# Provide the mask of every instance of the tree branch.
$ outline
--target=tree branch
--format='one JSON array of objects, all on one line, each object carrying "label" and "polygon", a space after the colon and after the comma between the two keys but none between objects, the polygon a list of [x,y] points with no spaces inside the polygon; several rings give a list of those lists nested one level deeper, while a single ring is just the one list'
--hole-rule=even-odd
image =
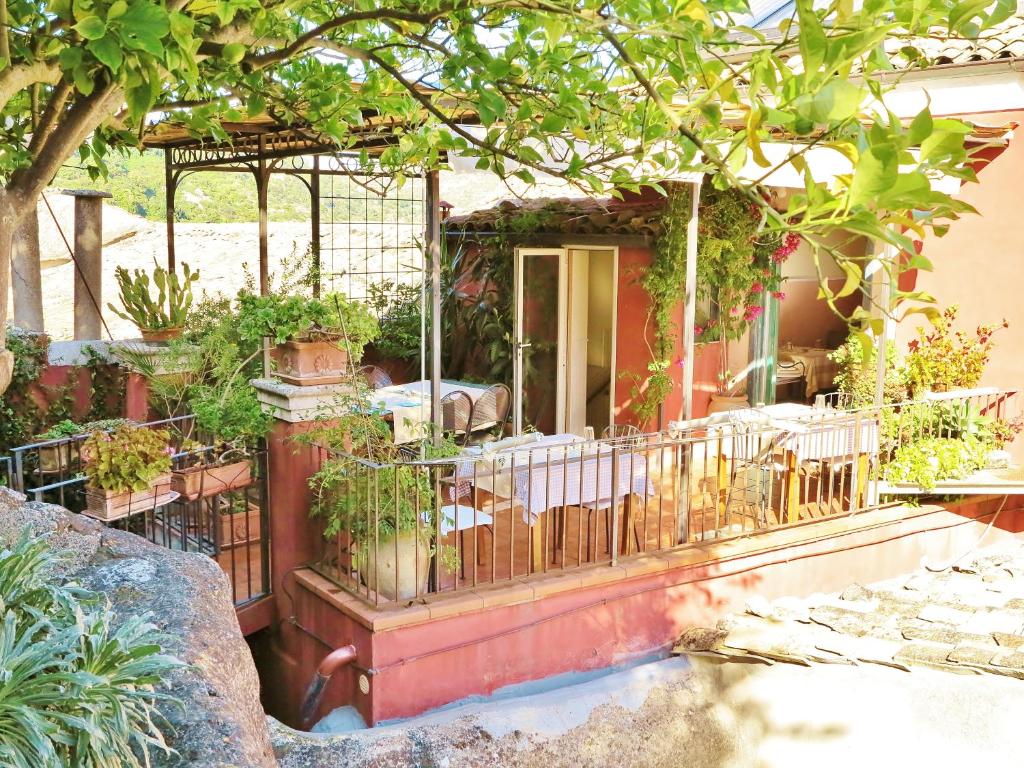
[{"label": "tree branch", "polygon": [[14,65],[0,71],[0,109],[3,109],[10,100],[20,92],[35,83],[54,84],[60,79],[61,75],[59,68],[53,62],[41,61]]}]

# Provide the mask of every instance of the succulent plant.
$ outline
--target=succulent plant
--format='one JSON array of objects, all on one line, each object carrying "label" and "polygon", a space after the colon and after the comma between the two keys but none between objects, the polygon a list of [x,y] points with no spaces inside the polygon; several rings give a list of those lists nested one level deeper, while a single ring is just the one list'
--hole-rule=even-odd
[{"label": "succulent plant", "polygon": [[[120,291],[120,300],[124,311],[111,304],[107,306],[118,316],[134,323],[141,330],[157,330],[183,327],[193,300],[192,286],[199,278],[199,270],[192,271],[187,264],[182,264],[182,273],[180,278],[177,272],[169,272],[162,267],[156,266],[151,277],[142,270],[136,269],[132,275],[123,267],[118,267],[114,272]],[[158,293],[154,299],[151,290],[153,286]]]}]

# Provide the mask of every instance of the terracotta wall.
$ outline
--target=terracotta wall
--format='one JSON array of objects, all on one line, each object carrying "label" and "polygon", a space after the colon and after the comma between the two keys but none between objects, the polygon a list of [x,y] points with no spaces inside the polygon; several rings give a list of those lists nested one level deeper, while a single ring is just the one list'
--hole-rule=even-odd
[{"label": "terracotta wall", "polygon": [[[940,305],[959,304],[961,322],[964,329],[973,329],[976,325],[1006,319],[1011,327],[997,334],[997,345],[982,384],[1006,388],[1024,386],[1024,303],[1020,299],[1024,262],[1024,218],[1020,211],[1020,191],[1024,160],[1024,138],[1017,133],[1007,147],[978,172],[978,183],[965,183],[958,197],[976,208],[980,215],[965,214],[951,225],[948,234],[943,238],[930,237],[924,241],[922,252],[934,265],[933,272],[917,272],[903,284],[933,294]],[[1024,123],[1024,111],[968,116],[982,124],[1001,125],[1010,122]],[[927,322],[913,316],[898,327],[896,340],[902,352],[915,333],[915,328]]]}]

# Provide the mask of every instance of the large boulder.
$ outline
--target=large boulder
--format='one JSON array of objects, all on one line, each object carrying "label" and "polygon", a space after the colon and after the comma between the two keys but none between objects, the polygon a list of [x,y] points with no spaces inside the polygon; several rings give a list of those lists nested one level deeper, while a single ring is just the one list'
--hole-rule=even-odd
[{"label": "large boulder", "polygon": [[167,766],[271,768],[277,765],[269,740],[267,722],[259,699],[259,683],[253,660],[238,626],[228,578],[212,559],[201,555],[178,552],[158,547],[137,536],[106,527],[54,505],[23,501],[19,494],[0,488],[0,546],[9,546],[27,529],[35,536],[47,536],[53,548],[68,555],[60,576],[107,596],[117,618],[150,612],[154,623],[167,634],[166,651],[189,664],[170,676],[168,693],[180,701],[182,706],[167,706],[162,710],[170,724],[165,735],[178,756],[170,758],[154,752],[154,766]]}]

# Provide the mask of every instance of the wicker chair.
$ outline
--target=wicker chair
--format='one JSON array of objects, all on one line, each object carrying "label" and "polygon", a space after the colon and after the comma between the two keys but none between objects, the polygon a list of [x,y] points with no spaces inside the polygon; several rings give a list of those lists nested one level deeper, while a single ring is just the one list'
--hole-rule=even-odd
[{"label": "wicker chair", "polygon": [[469,442],[474,443],[488,442],[497,438],[507,419],[511,404],[511,393],[508,387],[503,384],[496,384],[489,387],[476,401],[473,406],[469,429],[470,437]]},{"label": "wicker chair", "polygon": [[368,365],[360,368],[359,373],[372,389],[379,389],[393,385],[392,380],[386,371],[381,368],[376,366]]},{"label": "wicker chair", "polygon": [[472,399],[466,392],[457,390],[445,395],[439,402],[442,427],[444,432],[452,435],[458,443],[464,443],[468,434],[474,408]]}]

